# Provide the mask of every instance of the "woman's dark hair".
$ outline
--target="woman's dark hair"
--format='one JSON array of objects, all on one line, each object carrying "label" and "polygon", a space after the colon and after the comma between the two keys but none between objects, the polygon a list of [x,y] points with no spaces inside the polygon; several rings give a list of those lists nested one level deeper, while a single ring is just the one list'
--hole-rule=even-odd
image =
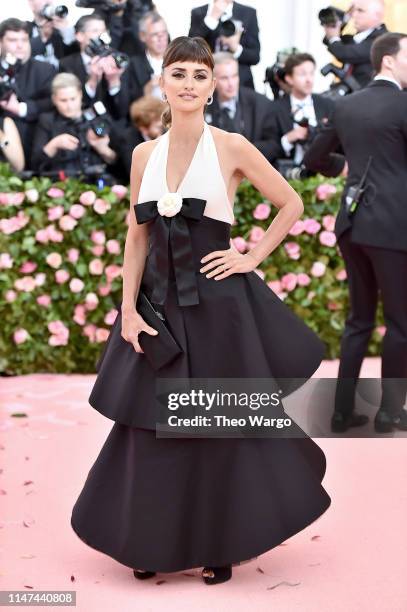
[{"label": "woman's dark hair", "polygon": [[407,38],[407,34],[401,33],[388,32],[378,37],[374,42],[371,49],[371,62],[376,73],[380,73],[382,66],[383,59],[385,55],[396,56],[400,50],[400,43],[402,39]]},{"label": "woman's dark hair", "polygon": [[[212,52],[206,40],[201,37],[197,37],[179,36],[171,41],[167,48],[163,58],[162,71],[169,65],[178,62],[195,62],[207,65],[213,72],[214,62]],[[162,114],[161,118],[164,128],[167,129],[171,124],[171,109],[168,107]]]},{"label": "woman's dark hair", "polygon": [[285,62],[284,71],[286,75],[292,76],[295,68],[301,65],[306,62],[312,62],[316,67],[316,62],[313,56],[307,53],[297,53],[289,56]]}]

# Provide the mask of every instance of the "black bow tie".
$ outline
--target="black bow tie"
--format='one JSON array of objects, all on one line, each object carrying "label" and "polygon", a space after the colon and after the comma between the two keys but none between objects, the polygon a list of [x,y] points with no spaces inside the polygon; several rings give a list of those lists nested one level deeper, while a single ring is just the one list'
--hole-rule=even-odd
[{"label": "black bow tie", "polygon": [[171,250],[177,289],[178,302],[179,306],[188,306],[200,303],[194,267],[191,239],[187,218],[196,221],[201,221],[207,200],[192,198],[183,198],[181,210],[175,215],[171,217],[162,216],[157,210],[157,201],[149,201],[133,205],[138,225],[153,220],[153,230],[155,237],[152,264],[154,279],[154,287],[151,301],[158,304],[164,304],[168,288],[169,260],[169,245]]}]

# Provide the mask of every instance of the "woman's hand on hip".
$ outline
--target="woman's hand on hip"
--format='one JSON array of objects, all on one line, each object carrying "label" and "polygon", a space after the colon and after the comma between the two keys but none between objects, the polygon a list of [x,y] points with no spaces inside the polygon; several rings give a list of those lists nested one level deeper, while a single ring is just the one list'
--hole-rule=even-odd
[{"label": "woman's hand on hip", "polygon": [[206,255],[201,259],[201,263],[206,264],[200,270],[201,273],[206,273],[206,277],[210,278],[214,277],[215,280],[220,280],[236,273],[244,273],[252,271],[257,268],[258,263],[256,260],[250,253],[242,254],[234,247],[232,242],[230,249],[224,250],[214,251]]}]

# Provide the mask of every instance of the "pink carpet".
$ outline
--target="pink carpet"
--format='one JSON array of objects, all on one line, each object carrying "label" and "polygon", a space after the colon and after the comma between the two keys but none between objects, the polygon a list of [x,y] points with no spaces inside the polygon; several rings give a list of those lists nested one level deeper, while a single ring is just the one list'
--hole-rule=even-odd
[{"label": "pink carpet", "polygon": [[[406,570],[407,530],[407,444],[403,438],[377,439],[317,439],[327,456],[327,473],[323,483],[332,498],[332,505],[320,519],[282,545],[250,562],[235,568],[232,581],[211,588],[202,583],[199,570],[159,576],[151,581],[141,582],[135,580],[130,569],[84,545],[70,528],[70,513],[85,478],[113,424],[88,405],[87,400],[94,376],[42,374],[1,379],[1,443],[0,447],[1,541],[2,565],[0,571],[1,590],[76,590],[77,608],[80,612],[110,611],[114,608],[123,611],[202,611],[245,610],[289,612],[405,612],[407,608]],[[363,376],[379,376],[379,360],[365,360]],[[317,376],[334,377],[337,370],[337,362],[324,362]],[[12,413],[27,413],[27,418],[11,417]]]}]

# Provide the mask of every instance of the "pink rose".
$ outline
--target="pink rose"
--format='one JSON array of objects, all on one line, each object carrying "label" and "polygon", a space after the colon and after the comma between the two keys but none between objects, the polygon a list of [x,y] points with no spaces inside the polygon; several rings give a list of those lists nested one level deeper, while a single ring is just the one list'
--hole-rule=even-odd
[{"label": "pink rose", "polygon": [[274,280],[276,281],[269,281],[267,284],[270,289],[275,293],[278,295],[278,294],[282,292],[282,286],[280,281],[278,280]]},{"label": "pink rose", "polygon": [[381,326],[376,327],[376,331],[382,338],[385,335],[387,327],[383,325]]},{"label": "pink rose", "polygon": [[86,310],[84,305],[83,304],[79,304],[75,306],[74,316],[73,319],[77,324],[82,326],[85,325],[86,321]]},{"label": "pink rose", "polygon": [[0,204],[5,206],[12,205],[16,206],[21,205],[25,198],[25,193],[19,192],[4,192],[0,193]]},{"label": "pink rose", "polygon": [[59,221],[59,225],[63,231],[70,231],[74,229],[78,222],[73,218],[69,215],[64,215]]},{"label": "pink rose", "polygon": [[239,236],[232,239],[232,242],[234,246],[240,253],[244,253],[247,249],[247,245],[246,240],[242,237]]},{"label": "pink rose", "polygon": [[336,237],[334,233],[329,231],[322,231],[320,234],[319,239],[321,244],[325,246],[332,247],[336,244]]},{"label": "pink rose", "polygon": [[58,320],[54,320],[54,321],[49,322],[47,326],[50,333],[55,334],[62,334],[67,332],[68,331],[66,327],[62,321]]},{"label": "pink rose", "polygon": [[96,330],[96,326],[93,324],[89,324],[84,326],[83,333],[86,337],[87,336],[90,342],[94,342],[95,340]]},{"label": "pink rose", "polygon": [[297,284],[297,278],[296,274],[292,273],[289,273],[284,275],[281,279],[281,283],[282,289],[288,292],[292,291],[296,288]]},{"label": "pink rose", "polygon": [[13,260],[9,253],[0,253],[0,269],[8,269],[12,268],[13,264]]},{"label": "pink rose", "polygon": [[111,291],[111,284],[109,281],[108,283],[104,285],[100,285],[98,289],[98,292],[100,296],[105,297],[109,295]]},{"label": "pink rose", "polygon": [[96,294],[92,292],[89,293],[85,295],[85,305],[87,310],[91,311],[96,309],[98,305],[99,301],[99,300]]},{"label": "pink rose", "polygon": [[325,273],[326,269],[326,265],[323,263],[318,261],[314,263],[311,269],[311,272],[312,276],[317,277],[322,277]]},{"label": "pink rose", "polygon": [[49,295],[45,294],[38,296],[36,300],[39,305],[42,306],[47,307],[49,306],[51,302],[51,298]]},{"label": "pink rose", "polygon": [[57,206],[49,208],[47,212],[49,221],[53,221],[59,219],[64,213],[64,207],[60,205]]},{"label": "pink rose", "polygon": [[63,334],[61,335],[51,335],[48,340],[48,344],[51,346],[63,346],[68,344],[68,336],[67,336]]},{"label": "pink rose", "polygon": [[35,276],[35,282],[37,287],[44,285],[46,280],[46,276],[45,273],[37,273]]},{"label": "pink rose", "polygon": [[106,245],[107,251],[111,254],[120,254],[121,250],[120,243],[116,240],[112,239],[107,241]]},{"label": "pink rose", "polygon": [[117,184],[112,186],[111,190],[118,198],[120,200],[126,196],[128,192],[128,190],[125,186]]},{"label": "pink rose", "polygon": [[104,254],[105,249],[106,248],[102,245],[96,245],[91,248],[91,253],[97,257],[99,257]]},{"label": "pink rose", "polygon": [[35,279],[31,276],[24,276],[24,277],[17,279],[14,283],[14,287],[20,291],[27,292],[31,292],[35,290],[36,288],[36,284]]},{"label": "pink rose", "polygon": [[22,229],[29,222],[30,218],[25,215],[23,211],[19,211],[17,215],[9,218],[0,220],[0,231],[7,235],[12,234]]},{"label": "pink rose", "polygon": [[310,284],[311,283],[311,279],[307,274],[303,273],[299,273],[298,275],[297,273],[297,281],[299,286],[306,286]]},{"label": "pink rose", "polygon": [[293,242],[288,242],[284,244],[284,249],[286,250],[287,254],[290,258],[294,260],[298,260],[300,256],[300,251],[301,251],[300,247],[297,243]]},{"label": "pink rose", "polygon": [[93,230],[91,233],[91,240],[96,244],[101,245],[105,244],[106,240],[106,236],[104,231],[100,230]]},{"label": "pink rose", "polygon": [[82,291],[84,287],[84,283],[81,279],[77,278],[72,278],[69,284],[70,289],[72,293],[78,293]]},{"label": "pink rose", "polygon": [[97,198],[93,206],[94,211],[101,215],[106,214],[106,213],[110,208],[110,204],[104,200],[99,198]]},{"label": "pink rose", "polygon": [[291,235],[296,236],[302,234],[304,231],[304,222],[300,220],[297,220],[291,228],[288,233]]},{"label": "pink rose", "polygon": [[96,331],[95,336],[96,342],[101,343],[101,342],[105,342],[108,338],[110,333],[108,329],[102,328],[97,328]]},{"label": "pink rose", "polygon": [[62,242],[64,237],[62,233],[57,230],[56,229],[54,224],[50,224],[50,225],[46,227],[47,235],[48,235],[48,239],[53,242]]},{"label": "pink rose", "polygon": [[80,203],[85,206],[89,206],[93,205],[96,200],[96,194],[92,191],[86,191],[81,194],[81,195],[79,199]]},{"label": "pink rose", "polygon": [[340,281],[343,281],[347,279],[347,274],[345,269],[343,269],[339,271],[338,272],[336,275],[336,279]]},{"label": "pink rose", "polygon": [[33,188],[32,189],[28,189],[25,193],[26,199],[31,203],[35,203],[38,201],[39,197],[39,193],[37,189]]},{"label": "pink rose", "polygon": [[104,318],[104,322],[108,325],[113,325],[117,317],[118,313],[119,312],[115,309],[112,309],[106,314]]},{"label": "pink rose", "polygon": [[6,301],[10,303],[14,301],[17,297],[17,293],[13,290],[8,290],[5,295],[5,297]]},{"label": "pink rose", "polygon": [[330,301],[328,304],[328,309],[331,311],[335,311],[339,309],[340,307],[336,302]]},{"label": "pink rose", "polygon": [[72,249],[69,249],[67,254],[68,256],[68,261],[71,263],[75,263],[78,261],[79,255],[79,250],[75,248],[70,248]]},{"label": "pink rose", "polygon": [[35,237],[37,242],[42,243],[44,244],[49,242],[49,240],[48,231],[45,229],[39,229],[41,230],[37,230]]},{"label": "pink rose", "polygon": [[86,211],[85,207],[80,204],[73,204],[70,208],[69,215],[75,219],[78,219],[82,218]]},{"label": "pink rose", "polygon": [[62,284],[66,282],[70,277],[70,275],[66,270],[62,269],[61,270],[57,270],[55,274],[55,279],[58,284]]},{"label": "pink rose", "polygon": [[254,226],[251,230],[250,235],[250,240],[255,244],[259,242],[263,237],[265,233],[264,229],[258,226]]},{"label": "pink rose", "polygon": [[27,341],[29,337],[29,335],[26,329],[22,328],[21,328],[19,329],[18,329],[14,332],[13,337],[15,344],[21,344]]},{"label": "pink rose", "polygon": [[46,263],[47,261],[48,265],[54,268],[58,268],[61,264],[62,262],[62,258],[60,254],[56,252],[51,252],[53,253],[48,254],[46,258]]},{"label": "pink rose", "polygon": [[268,218],[270,214],[271,210],[271,206],[266,203],[261,203],[256,206],[256,207],[253,214],[253,217],[258,220],[264,220]]},{"label": "pink rose", "polygon": [[118,277],[122,274],[122,267],[114,264],[113,264],[106,267],[105,271],[107,279],[109,282],[114,279]]},{"label": "pink rose", "polygon": [[38,265],[34,262],[30,261],[27,261],[23,263],[20,268],[20,272],[27,274],[29,274],[36,270],[37,266]]},{"label": "pink rose", "polygon": [[317,221],[316,220],[311,218],[312,219],[308,219],[304,220],[304,228],[305,232],[311,235],[317,234],[321,227],[321,224]]},{"label": "pink rose", "polygon": [[334,231],[336,219],[333,215],[325,215],[322,220],[322,221],[324,228],[328,231]]},{"label": "pink rose", "polygon": [[47,192],[47,194],[50,198],[54,199],[58,198],[62,198],[65,194],[63,190],[59,188],[55,187],[51,187]]},{"label": "pink rose", "polygon": [[335,186],[330,184],[325,183],[320,185],[319,185],[316,190],[316,195],[319,201],[325,201],[337,193],[337,190]]},{"label": "pink rose", "polygon": [[103,272],[104,266],[103,262],[99,259],[93,259],[89,264],[89,272],[93,275],[101,275]]}]

